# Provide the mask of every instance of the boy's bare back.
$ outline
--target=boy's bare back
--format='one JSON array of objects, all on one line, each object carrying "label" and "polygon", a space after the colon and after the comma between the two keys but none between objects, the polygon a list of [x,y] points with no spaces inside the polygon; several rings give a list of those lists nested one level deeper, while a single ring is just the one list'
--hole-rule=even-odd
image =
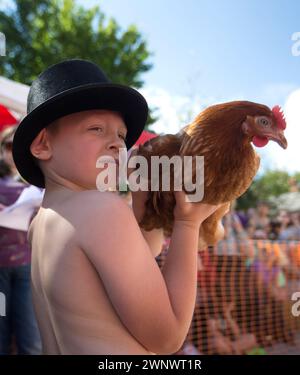
[{"label": "boy's bare back", "polygon": [[[95,204],[103,205],[104,201],[111,200],[112,193],[85,192],[81,193],[72,193],[65,202],[58,198],[57,203],[47,208],[41,208],[31,225],[29,235],[32,245],[32,280],[33,298],[39,321],[45,354],[149,354],[150,352],[137,341],[124,326],[114,308],[97,271],[80,245],[82,231],[78,228],[84,223],[89,221],[89,207],[94,199],[99,199]],[[100,240],[98,246],[99,252],[104,253],[110,258],[109,249],[103,247]],[[101,220],[98,224],[100,236]],[[106,234],[111,236],[117,234],[112,232]],[[118,274],[122,278],[122,267]],[[115,259],[108,259],[113,263]],[[54,194],[52,199],[56,199]]]}]

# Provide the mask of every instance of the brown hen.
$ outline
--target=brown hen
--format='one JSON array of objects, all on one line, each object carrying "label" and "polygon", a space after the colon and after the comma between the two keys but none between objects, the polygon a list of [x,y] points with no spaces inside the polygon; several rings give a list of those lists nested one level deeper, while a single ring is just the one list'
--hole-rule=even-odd
[{"label": "brown hen", "polygon": [[[152,156],[166,156],[171,157],[175,155],[186,156],[204,156],[204,194],[202,202],[213,204],[222,204],[219,209],[202,223],[199,235],[199,248],[203,248],[209,245],[215,245],[223,236],[223,228],[221,224],[221,219],[228,210],[231,202],[240,196],[247,190],[256,174],[259,167],[260,159],[252,146],[263,147],[271,140],[275,141],[283,148],[287,148],[287,142],[283,133],[286,125],[282,112],[278,106],[271,109],[264,105],[246,101],[236,101],[214,105],[202,111],[191,124],[187,125],[180,133],[173,135],[165,135],[152,139],[138,149],[138,155],[143,155],[150,162]],[[167,235],[171,234],[174,220],[173,211],[175,205],[173,172],[171,169],[171,186],[170,191],[162,191],[162,172],[160,171],[160,180],[159,191],[150,191],[149,198],[146,203],[146,212],[140,224],[144,229],[149,230],[156,228],[162,228]],[[194,162],[191,179],[195,182],[196,167]],[[149,170],[148,178],[149,188],[154,177]]]}]

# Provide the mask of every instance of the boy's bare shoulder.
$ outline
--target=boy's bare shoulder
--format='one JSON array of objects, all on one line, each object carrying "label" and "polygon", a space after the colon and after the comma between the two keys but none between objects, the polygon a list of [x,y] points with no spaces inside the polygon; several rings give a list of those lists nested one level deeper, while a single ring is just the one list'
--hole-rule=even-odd
[{"label": "boy's bare shoulder", "polygon": [[71,199],[69,203],[73,208],[73,209],[77,211],[78,215],[86,219],[100,216],[105,217],[112,214],[115,215],[117,210],[118,213],[130,214],[128,213],[131,211],[126,203],[117,193],[109,192],[100,192],[96,190],[90,190],[76,193]]},{"label": "boy's bare shoulder", "polygon": [[[130,233],[132,238],[142,237],[141,233],[132,210],[122,198],[115,193],[110,192],[88,191],[78,193],[73,197],[71,202],[73,214],[72,215],[72,221],[76,229],[76,237],[81,248],[90,253],[97,252],[100,247],[112,249],[111,239],[116,243],[122,238],[121,233],[126,229],[126,237]],[[118,233],[117,240],[114,233]],[[118,243],[117,248],[121,248]]]}]

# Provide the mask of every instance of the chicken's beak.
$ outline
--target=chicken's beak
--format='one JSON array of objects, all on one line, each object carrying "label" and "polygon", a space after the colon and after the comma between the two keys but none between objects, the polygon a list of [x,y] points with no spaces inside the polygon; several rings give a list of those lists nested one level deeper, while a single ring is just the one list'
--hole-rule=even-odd
[{"label": "chicken's beak", "polygon": [[264,135],[270,140],[274,141],[280,145],[283,149],[286,149],[288,144],[286,139],[282,130],[278,129],[277,129],[272,132]]}]

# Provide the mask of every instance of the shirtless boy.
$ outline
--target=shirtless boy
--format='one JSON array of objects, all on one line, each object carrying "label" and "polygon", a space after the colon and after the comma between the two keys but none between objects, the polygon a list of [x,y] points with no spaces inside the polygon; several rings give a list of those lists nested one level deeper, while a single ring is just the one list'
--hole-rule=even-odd
[{"label": "shirtless boy", "polygon": [[14,139],[13,153],[15,162],[20,173],[28,182],[46,188],[43,203],[30,228],[29,237],[32,248],[32,286],[34,303],[45,354],[166,354],[175,352],[182,346],[192,318],[196,294],[197,260],[197,245],[199,228],[203,220],[215,211],[217,207],[198,203],[186,203],[183,192],[176,193],[175,222],[169,250],[164,268],[160,271],[154,258],[160,250],[157,233],[143,233],[136,222],[143,213],[145,197],[141,194],[133,194],[133,212],[118,195],[112,192],[99,192],[96,188],[96,179],[99,171],[96,167],[96,161],[101,155],[117,158],[120,147],[130,148],[138,138],[146,122],[148,108],[144,99],[137,91],[127,87],[110,83],[95,64],[82,60],[66,60],[47,69],[33,82],[28,99],[28,114],[19,126]]}]

